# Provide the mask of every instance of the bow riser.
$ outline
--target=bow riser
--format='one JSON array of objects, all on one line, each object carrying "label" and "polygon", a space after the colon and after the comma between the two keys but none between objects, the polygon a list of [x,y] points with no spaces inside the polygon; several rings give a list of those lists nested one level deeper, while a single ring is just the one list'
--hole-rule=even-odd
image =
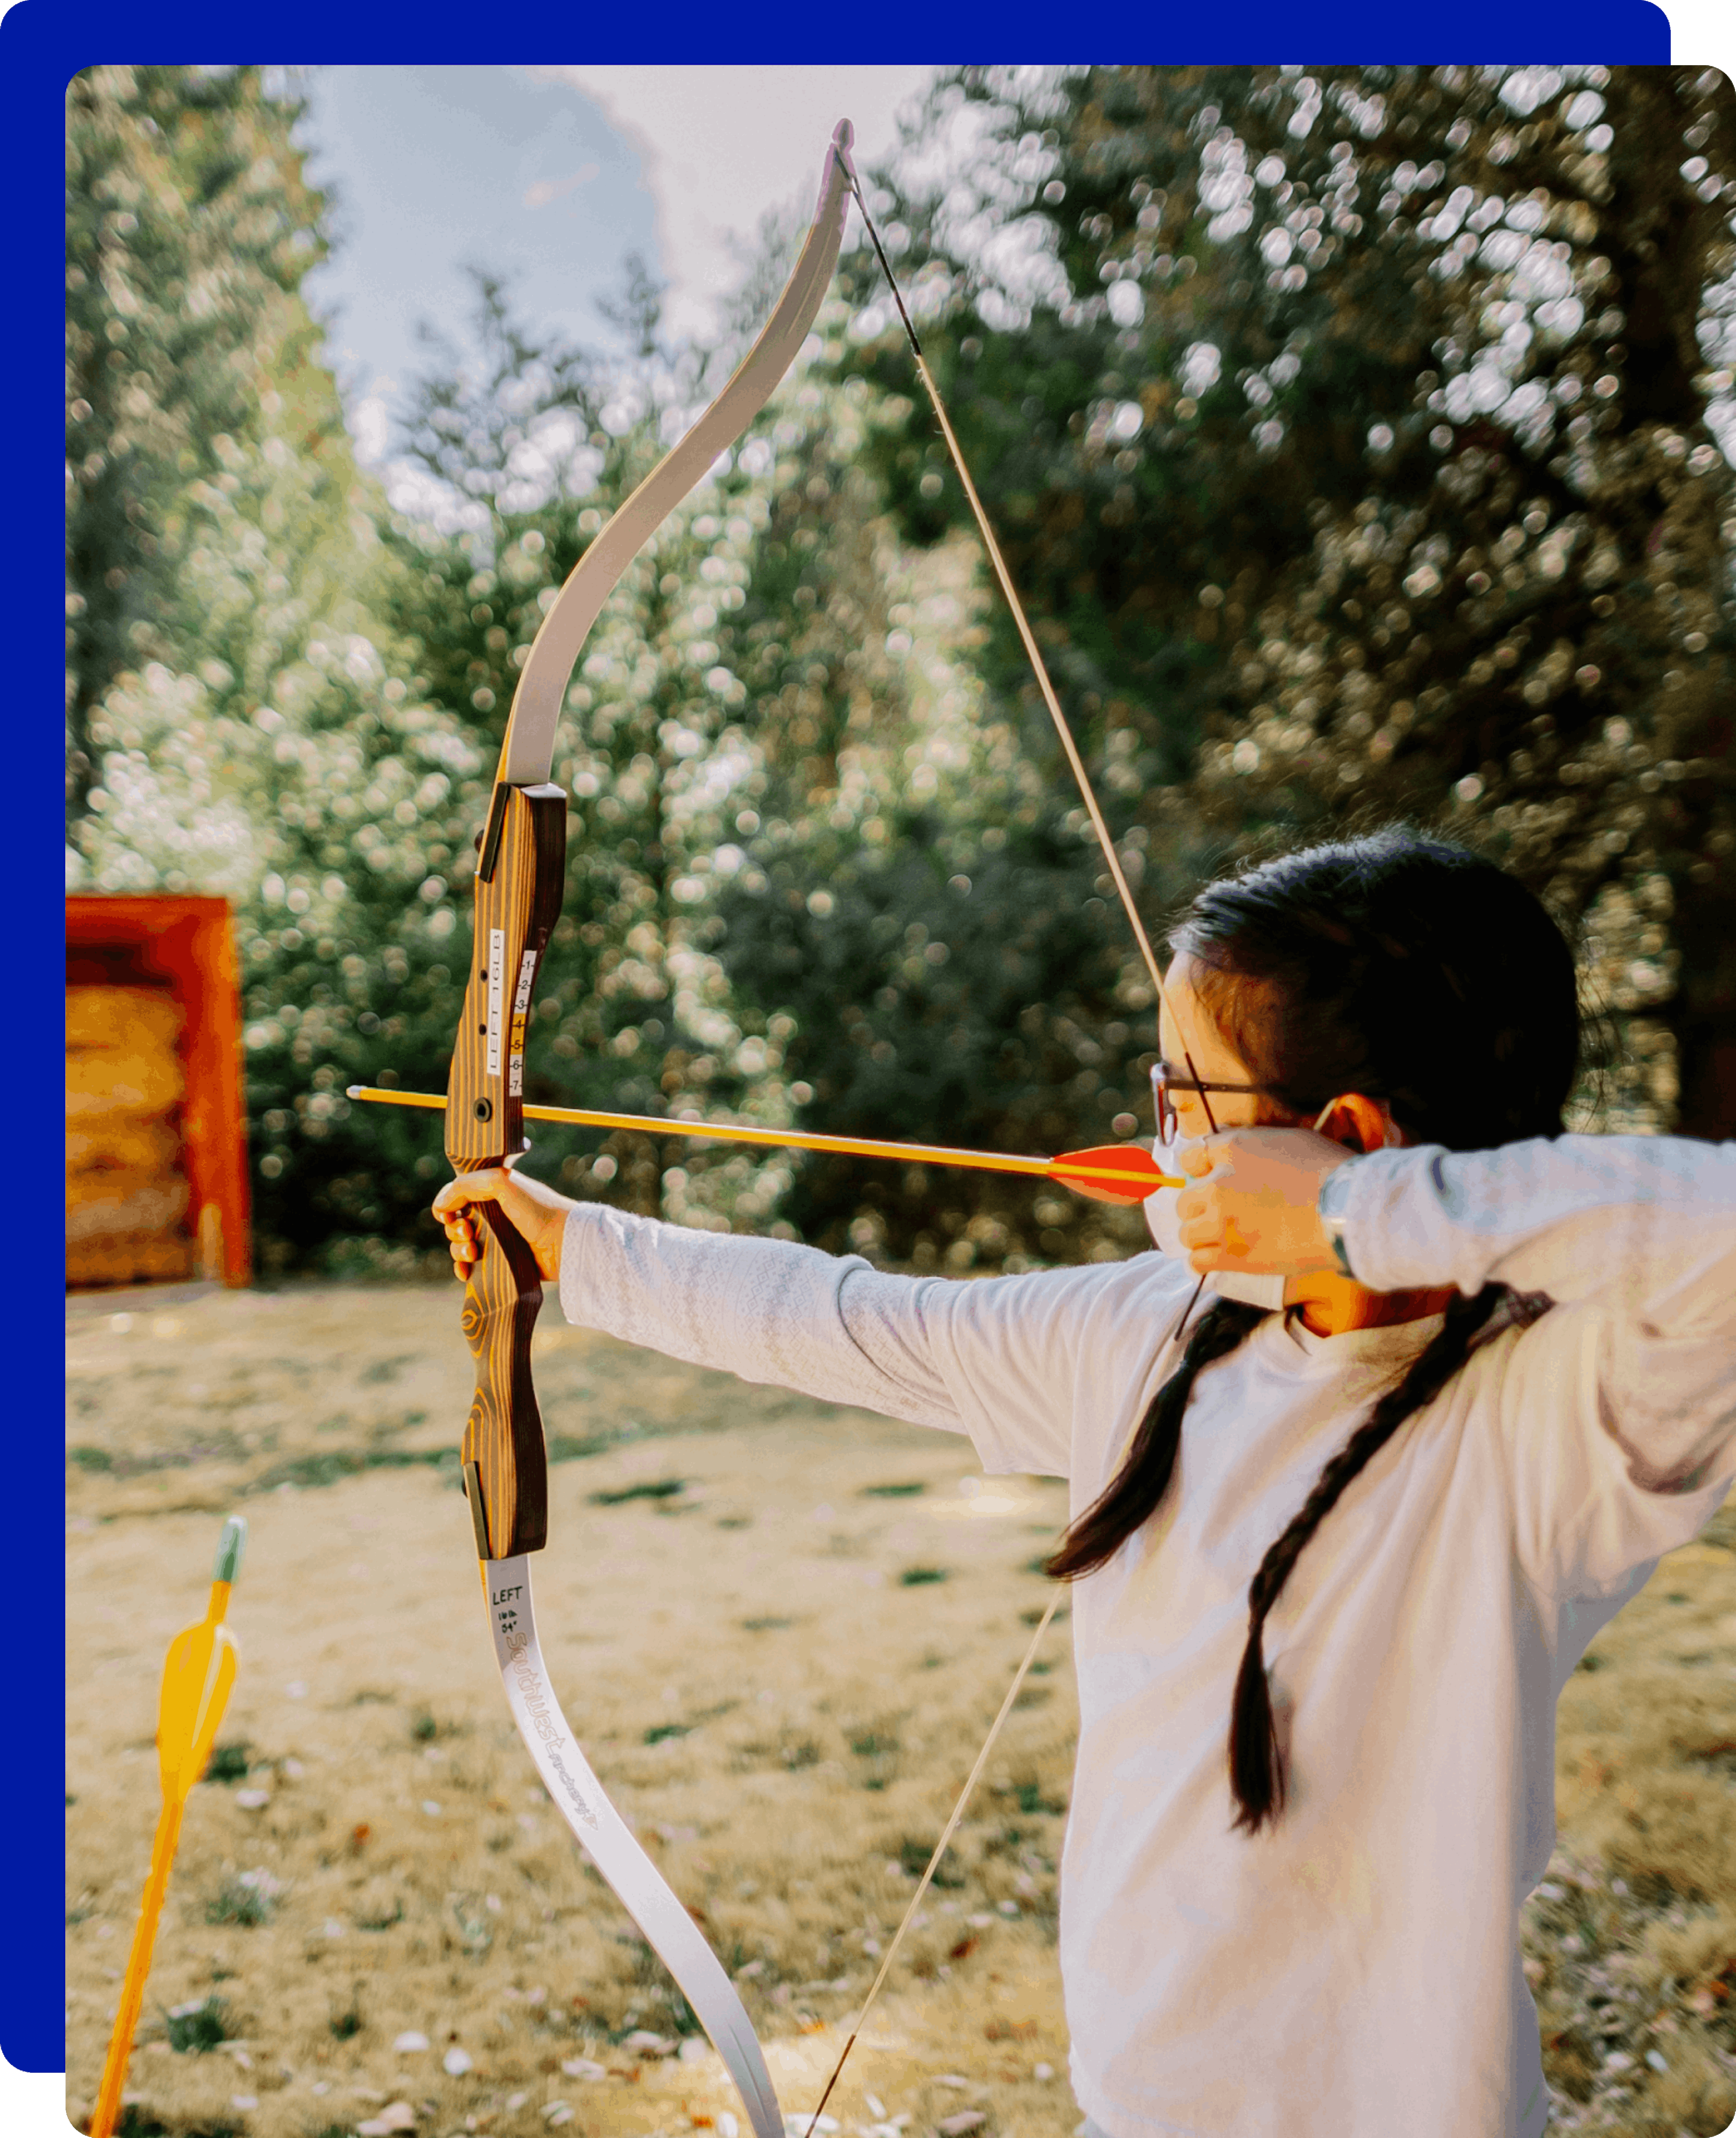
[{"label": "bow riser", "polygon": [[[500,1164],[527,1149],[523,1132],[523,1050],[535,982],[563,901],[568,797],[557,785],[514,788],[503,783],[495,788],[475,876],[473,947],[459,1037],[451,1066],[446,1115],[445,1153],[456,1174]],[[534,1253],[495,1203],[480,1206],[488,1237],[467,1283],[461,1325],[475,1364],[476,1383],[461,1455],[479,1486],[488,1557],[499,1560],[541,1550],[547,1535],[547,1457],[530,1367],[530,1344],[544,1291]]]}]

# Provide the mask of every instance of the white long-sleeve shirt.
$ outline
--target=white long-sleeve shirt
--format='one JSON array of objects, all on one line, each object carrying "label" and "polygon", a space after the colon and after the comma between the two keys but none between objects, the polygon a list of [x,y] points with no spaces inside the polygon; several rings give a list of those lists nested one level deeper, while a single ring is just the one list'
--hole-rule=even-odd
[{"label": "white long-sleeve shirt", "polygon": [[[1453,1381],[1397,1431],[1322,1521],[1267,1620],[1264,1644],[1290,1795],[1275,1829],[1236,1833],[1225,1748],[1254,1572],[1336,1451],[1441,1325],[1438,1318],[1324,1338],[1276,1314],[1196,1380],[1173,1480],[1154,1516],[1072,1596],[1081,1730],[1062,1867],[1060,1955],[1079,2102],[1114,2138],[1538,2138],[1548,2118],[1536,2013],[1522,1972],[1517,1913],[1553,1852],[1555,1702],[1583,1650],[1670,1550],[1693,1539],[1736,1482],[1736,1144],[1567,1136],[1466,1155],[1423,1146],[1353,1160],[1343,1191],[1345,1247],[1361,1281],[1382,1291],[1499,1281],[1558,1302],[1530,1327],[1492,1325]],[[1156,1389],[1178,1362],[1175,1329],[1195,1280],[1165,1256],[973,1281],[895,1276],[792,1243],[692,1232],[585,1205],[568,1220],[560,1292],[568,1319],[685,1359],[972,1438],[987,1471],[1065,1475],[1075,1516],[1098,1497]]]}]

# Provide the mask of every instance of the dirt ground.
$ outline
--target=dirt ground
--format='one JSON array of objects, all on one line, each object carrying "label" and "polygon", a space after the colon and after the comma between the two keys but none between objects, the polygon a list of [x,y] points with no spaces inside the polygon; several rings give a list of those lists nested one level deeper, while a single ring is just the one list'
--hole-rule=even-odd
[{"label": "dirt ground", "polygon": [[[539,2132],[571,2124],[588,2138],[739,2131],[734,2090],[671,1985],[554,1814],[513,1727],[494,1667],[455,1448],[471,1383],[451,1286],[85,1296],[68,1301],[68,2115],[89,2119],[159,1804],[154,1743],[158,1676],[168,1639],[202,1613],[222,1517],[247,1516],[248,1550],[229,1612],[241,1663],[209,1776],[193,1792],[129,2080],[133,2138]],[[981,1478],[963,1440],[758,1389],[566,1328],[551,1300],[537,1338],[536,1373],[552,1451],[550,1545],[534,1564],[544,1650],[568,1715],[607,1788],[739,1981],[787,2112],[810,2111],[1048,1595],[1036,1564],[1065,1515],[1058,1482]],[[1607,1629],[1560,1707],[1558,1857],[1524,1926],[1559,2127],[1704,2138],[1736,2112],[1736,1503]],[[827,2111],[846,2138],[1067,2138],[1075,2127],[1054,1946],[1055,1883],[1076,1721],[1067,1624],[1058,1614],[948,1859]]]}]

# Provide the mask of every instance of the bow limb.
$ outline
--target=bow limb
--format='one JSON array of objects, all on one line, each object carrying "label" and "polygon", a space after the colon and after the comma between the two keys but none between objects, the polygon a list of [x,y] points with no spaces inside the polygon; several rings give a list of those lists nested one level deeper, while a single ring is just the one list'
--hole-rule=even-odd
[{"label": "bow limb", "polygon": [[806,339],[833,274],[852,191],[853,175],[847,159],[853,131],[846,120],[834,132],[813,223],[778,302],[751,349],[705,412],[616,511],[576,565],[535,637],[514,696],[498,776],[506,784],[534,784],[549,778],[554,735],[567,684],[587,635],[606,600],[649,536],[753,420],[785,374]]},{"label": "bow limb", "polygon": [[582,1752],[554,1696],[540,1652],[532,1605],[529,1558],[521,1555],[503,1561],[485,1560],[481,1570],[499,1667],[514,1719],[557,1809],[682,1991],[736,2084],[757,2138],[783,2138],[785,2131],[778,2099],[750,2021],[728,1975],[681,1901],[668,1885],[609,1800]]},{"label": "bow limb", "polygon": [[[478,841],[472,954],[446,1096],[445,1152],[456,1173],[509,1164],[524,1150],[522,1059],[533,991],[564,892],[567,795],[549,781],[559,712],[573,666],[600,609],[644,542],[758,413],[805,340],[832,276],[850,199],[847,120],[834,134],[813,225],[770,320],[713,404],[612,517],[571,574],[536,636],[514,700],[485,826]],[[777,2099],[751,2024],[723,1967],[597,1783],[553,1696],[536,1640],[527,1557],[547,1542],[547,1452],[531,1375],[530,1340],[542,1301],[542,1275],[529,1247],[493,1203],[480,1212],[485,1230],[466,1291],[462,1325],[476,1365],[476,1385],[460,1455],[502,1680],[517,1723],[558,1810],[671,1974],[730,2071],[758,2138],[783,2138]]]}]

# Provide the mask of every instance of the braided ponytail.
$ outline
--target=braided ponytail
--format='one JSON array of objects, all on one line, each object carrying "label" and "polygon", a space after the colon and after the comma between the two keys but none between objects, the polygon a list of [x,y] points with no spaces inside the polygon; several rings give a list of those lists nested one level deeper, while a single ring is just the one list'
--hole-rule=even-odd
[{"label": "braided ponytail", "polygon": [[1096,1501],[1069,1527],[1056,1551],[1045,1563],[1044,1572],[1053,1579],[1075,1579],[1106,1563],[1128,1537],[1143,1525],[1158,1506],[1170,1481],[1179,1447],[1183,1418],[1197,1376],[1204,1367],[1231,1351],[1264,1316],[1263,1310],[1221,1297],[1203,1315],[1189,1339],[1179,1365],[1155,1393],[1117,1474]]},{"label": "braided ponytail", "polygon": [[1228,1750],[1231,1786],[1240,1809],[1231,1829],[1256,1833],[1263,1823],[1274,1823],[1285,1801],[1285,1779],[1270,1705],[1262,1646],[1264,1625],[1304,1549],[1348,1486],[1408,1418],[1433,1400],[1464,1364],[1474,1339],[1509,1294],[1499,1285],[1487,1285],[1475,1296],[1456,1296],[1447,1308],[1443,1325],[1398,1382],[1373,1405],[1368,1418],[1325,1467],[1299,1513],[1265,1555],[1250,1589],[1250,1633],[1236,1679]]}]

